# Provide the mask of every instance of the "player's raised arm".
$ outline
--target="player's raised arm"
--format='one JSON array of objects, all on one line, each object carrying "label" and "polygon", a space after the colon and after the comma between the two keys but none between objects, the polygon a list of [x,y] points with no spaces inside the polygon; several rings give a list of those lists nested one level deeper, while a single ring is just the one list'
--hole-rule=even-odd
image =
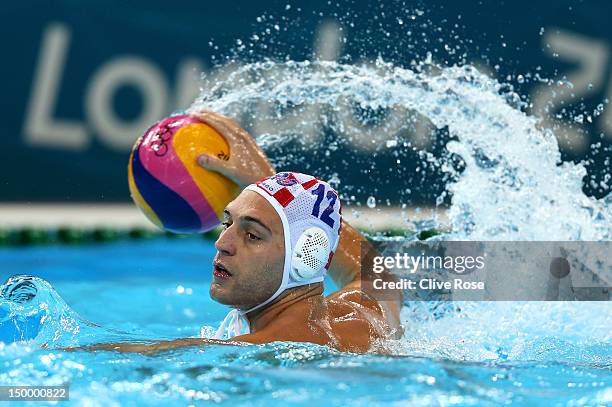
[{"label": "player's raised arm", "polygon": [[[403,295],[401,291],[394,292],[395,297],[391,299],[387,298],[378,298],[364,294],[362,290],[362,276],[361,272],[362,256],[362,246],[365,253],[375,253],[376,249],[360,232],[343,220],[339,244],[330,266],[328,274],[340,289],[332,294],[327,298],[334,299],[341,299],[357,303],[373,309],[381,314],[391,328],[401,332],[400,311],[402,305]],[[388,280],[395,280],[392,275],[384,273],[377,277]]]}]

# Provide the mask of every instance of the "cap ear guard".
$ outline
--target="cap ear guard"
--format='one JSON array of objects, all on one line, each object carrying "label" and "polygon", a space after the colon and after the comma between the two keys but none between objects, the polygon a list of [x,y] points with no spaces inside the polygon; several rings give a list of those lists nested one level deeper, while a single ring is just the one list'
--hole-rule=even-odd
[{"label": "cap ear guard", "polygon": [[303,281],[311,279],[321,274],[329,259],[331,249],[329,239],[325,231],[318,227],[310,227],[301,234],[294,249],[291,261],[290,273],[292,278],[296,281]]}]

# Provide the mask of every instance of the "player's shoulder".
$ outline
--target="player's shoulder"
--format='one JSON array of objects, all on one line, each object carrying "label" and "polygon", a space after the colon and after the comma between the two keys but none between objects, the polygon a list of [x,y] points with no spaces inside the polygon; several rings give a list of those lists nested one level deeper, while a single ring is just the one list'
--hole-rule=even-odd
[{"label": "player's shoulder", "polygon": [[280,341],[310,342],[325,345],[329,345],[331,341],[329,334],[325,329],[326,324],[322,324],[320,320],[309,320],[308,315],[313,314],[303,307],[306,305],[300,304],[283,312],[271,321],[262,329],[256,332],[237,337],[234,339],[252,343],[266,343]]},{"label": "player's shoulder", "polygon": [[383,309],[378,301],[370,295],[362,291],[360,285],[360,281],[352,283],[326,297],[329,306],[333,309],[339,312],[349,312],[352,310],[361,311],[359,312],[367,311],[383,317],[384,313]]}]

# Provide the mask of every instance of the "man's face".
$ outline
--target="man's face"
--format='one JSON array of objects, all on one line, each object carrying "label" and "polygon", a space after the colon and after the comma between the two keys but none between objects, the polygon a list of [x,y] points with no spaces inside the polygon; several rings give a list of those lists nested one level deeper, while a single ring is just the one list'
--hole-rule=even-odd
[{"label": "man's face", "polygon": [[245,190],[233,201],[228,204],[225,210],[224,229],[214,245],[218,251],[213,262],[213,279],[210,289],[210,296],[220,303],[242,309],[249,309],[267,300],[278,288],[282,281],[284,262],[284,234],[280,218],[271,205],[256,192]]}]

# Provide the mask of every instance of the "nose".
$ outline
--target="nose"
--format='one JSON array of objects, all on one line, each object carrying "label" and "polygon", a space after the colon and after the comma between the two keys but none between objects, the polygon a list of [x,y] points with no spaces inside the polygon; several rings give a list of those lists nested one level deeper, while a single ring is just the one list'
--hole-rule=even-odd
[{"label": "nose", "polygon": [[231,256],[235,254],[236,250],[235,240],[236,236],[235,237],[236,232],[233,230],[233,224],[226,229],[222,231],[215,243],[215,247],[220,253],[224,255]]}]

